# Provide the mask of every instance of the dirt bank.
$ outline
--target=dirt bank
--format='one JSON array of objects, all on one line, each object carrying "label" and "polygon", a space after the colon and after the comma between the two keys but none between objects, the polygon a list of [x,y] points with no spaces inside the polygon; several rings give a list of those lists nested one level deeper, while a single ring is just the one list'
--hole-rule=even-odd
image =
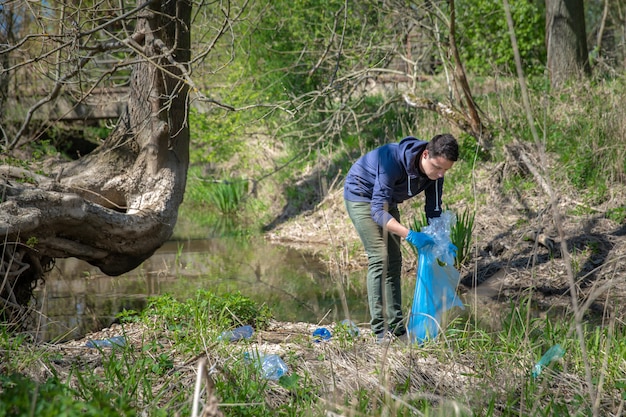
[{"label": "dirt bank", "polygon": [[[624,208],[624,186],[615,186],[609,199],[592,205],[586,202],[588,196],[579,196],[567,190],[559,189],[553,206],[550,198],[543,189],[505,191],[499,183],[498,166],[486,166],[474,175],[473,190],[477,203],[470,207],[462,200],[452,203],[448,208],[460,214],[467,209],[476,214],[470,260],[462,267],[460,291],[489,310],[498,311],[498,305],[530,296],[539,311],[560,314],[573,314],[576,310],[580,316],[597,319],[612,317],[623,322],[626,316],[626,310],[620,307],[626,302],[626,230],[626,222],[618,223],[608,217],[612,210]],[[268,233],[268,239],[319,253],[342,268],[361,269],[366,268],[366,259],[357,236],[344,209],[342,191],[338,186],[315,209],[299,215]],[[410,219],[420,215],[421,202],[417,196],[417,203],[405,202],[401,207],[403,219]],[[405,264],[405,275],[415,274],[415,260],[409,252]],[[452,198],[457,200],[459,186],[448,184]],[[576,297],[572,298],[572,288],[576,289]]]}]

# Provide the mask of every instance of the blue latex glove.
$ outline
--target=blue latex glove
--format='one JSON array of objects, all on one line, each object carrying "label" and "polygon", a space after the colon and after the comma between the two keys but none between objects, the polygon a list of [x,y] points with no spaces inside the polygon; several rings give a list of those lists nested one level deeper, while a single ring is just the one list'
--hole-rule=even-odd
[{"label": "blue latex glove", "polygon": [[455,257],[457,257],[458,249],[453,243],[449,243],[448,246],[448,252],[452,254]]},{"label": "blue latex glove", "polygon": [[414,246],[419,250],[427,246],[434,245],[435,243],[434,239],[428,235],[424,233],[410,230],[405,240],[410,243]]}]

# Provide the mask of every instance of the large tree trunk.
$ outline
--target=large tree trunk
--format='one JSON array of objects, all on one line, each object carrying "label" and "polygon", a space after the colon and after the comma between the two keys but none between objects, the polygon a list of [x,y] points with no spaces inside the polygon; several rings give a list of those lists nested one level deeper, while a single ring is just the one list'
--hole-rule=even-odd
[{"label": "large tree trunk", "polygon": [[588,59],[588,50],[586,40],[586,32],[583,0],[546,0],[546,32],[547,54],[547,64],[552,87],[558,87],[568,80],[579,77],[583,74],[589,75],[591,71]]},{"label": "large tree trunk", "polygon": [[55,258],[76,257],[98,267],[106,274],[119,275],[135,268],[154,253],[172,234],[184,193],[188,164],[189,132],[187,123],[188,105],[188,88],[184,81],[190,57],[190,37],[189,30],[191,5],[189,1],[164,0],[153,2],[140,12],[130,45],[140,59],[132,71],[127,113],[122,116],[110,137],[95,151],[79,160],[54,166],[47,175],[38,175],[15,168],[1,167],[0,180],[5,185],[0,187],[0,234],[4,240],[0,248],[0,279],[3,283],[0,294],[8,305],[22,304],[28,296],[8,289],[29,286],[40,277]]}]

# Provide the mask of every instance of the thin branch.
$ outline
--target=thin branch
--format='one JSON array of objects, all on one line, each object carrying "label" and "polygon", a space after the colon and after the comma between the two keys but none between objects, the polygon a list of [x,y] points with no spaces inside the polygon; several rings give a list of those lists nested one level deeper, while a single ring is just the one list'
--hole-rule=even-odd
[{"label": "thin branch", "polygon": [[604,7],[600,25],[600,27],[597,34],[596,41],[596,50],[599,56],[601,53],[602,39],[607,18],[609,9],[609,0],[605,0],[604,3]]},{"label": "thin branch", "polygon": [[454,59],[456,80],[460,85],[463,92],[462,102],[464,101],[469,113],[469,121],[472,127],[473,133],[479,142],[482,148],[487,150],[491,148],[490,137],[487,131],[483,126],[469,85],[456,43],[456,13],[454,0],[449,0],[450,6],[450,18],[449,27],[450,33],[449,38],[450,47]]},{"label": "thin branch", "polygon": [[29,108],[24,120],[14,138],[7,145],[7,150],[12,150],[17,144],[26,130],[32,119],[36,111],[43,106],[57,98],[60,94],[65,84],[78,73],[98,54],[107,50],[117,48],[127,44],[136,44],[143,39],[144,33],[136,33],[128,39],[122,42],[111,43],[109,42],[100,44],[99,48],[95,48],[85,57],[81,58],[76,68],[56,81],[54,86],[49,94]]},{"label": "thin branch", "polygon": [[[541,161],[541,165],[544,169],[548,166],[545,160],[545,150],[543,142],[541,141],[537,132],[532,114],[527,85],[526,84],[522,64],[515,33],[514,25],[508,0],[503,0],[503,3],[512,44],[523,102],[526,115]],[[576,284],[570,255],[568,250],[560,212],[556,195],[549,182],[549,176],[544,175],[545,180],[544,187],[547,191],[550,198],[554,223],[558,231],[560,240],[561,252],[565,265],[570,291],[570,296],[574,312],[577,318],[581,309],[579,305],[577,288]],[[575,326],[579,344],[585,368],[586,381],[591,403],[595,404],[597,400],[597,392],[594,386],[589,360],[586,347],[586,342],[581,320],[576,319]],[[593,408],[594,417],[597,416],[597,409]]]},{"label": "thin branch", "polygon": [[152,2],[150,1],[146,1],[144,2],[140,2],[140,5],[129,11],[108,21],[85,32],[78,32],[78,38],[85,37],[104,29],[109,26],[121,20],[124,20],[142,10],[150,6]]},{"label": "thin branch", "polygon": [[[204,59],[213,49],[217,43],[227,31],[227,29],[231,27],[231,22],[238,19],[243,13],[248,6],[249,0],[246,0],[240,9],[239,13],[234,16],[234,20],[230,15],[230,9],[224,12],[225,17],[219,30],[207,47],[201,52],[196,55],[196,58],[192,59],[191,64],[195,64],[195,63]],[[230,5],[230,1],[228,4]]]}]

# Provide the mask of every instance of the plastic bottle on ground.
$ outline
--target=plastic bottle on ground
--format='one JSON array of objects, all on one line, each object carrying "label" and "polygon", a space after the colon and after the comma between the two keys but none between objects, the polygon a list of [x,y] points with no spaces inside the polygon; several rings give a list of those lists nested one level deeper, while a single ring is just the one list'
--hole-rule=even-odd
[{"label": "plastic bottle on ground", "polygon": [[86,347],[91,348],[100,348],[118,346],[126,346],[126,339],[122,336],[116,336],[110,338],[98,340],[88,340],[85,344]]},{"label": "plastic bottle on ground", "polygon": [[232,330],[228,330],[221,333],[221,334],[218,338],[219,341],[225,341],[232,342],[244,339],[248,339],[252,337],[254,330],[251,325],[245,325],[240,327],[239,327]]},{"label": "plastic bottle on ground", "polygon": [[244,360],[248,363],[253,364],[259,371],[264,378],[274,380],[278,380],[280,377],[288,372],[288,367],[278,354],[266,354],[255,351],[244,352]]},{"label": "plastic bottle on ground", "polygon": [[274,354],[271,354],[263,356],[262,361],[262,373],[264,378],[272,380],[277,380],[288,372],[288,368],[282,359],[278,355]]},{"label": "plastic bottle on ground", "polygon": [[312,334],[315,342],[318,343],[320,342],[329,340],[332,336],[331,332],[326,328],[322,327],[321,328],[317,328]]},{"label": "plastic bottle on ground", "polygon": [[540,359],[534,366],[532,372],[533,378],[537,378],[541,373],[544,367],[548,366],[550,363],[563,357],[565,351],[558,343],[549,349]]},{"label": "plastic bottle on ground", "polygon": [[360,333],[359,330],[358,326],[352,321],[347,319],[343,319],[340,324],[345,327],[348,333],[351,337],[358,337]]}]

